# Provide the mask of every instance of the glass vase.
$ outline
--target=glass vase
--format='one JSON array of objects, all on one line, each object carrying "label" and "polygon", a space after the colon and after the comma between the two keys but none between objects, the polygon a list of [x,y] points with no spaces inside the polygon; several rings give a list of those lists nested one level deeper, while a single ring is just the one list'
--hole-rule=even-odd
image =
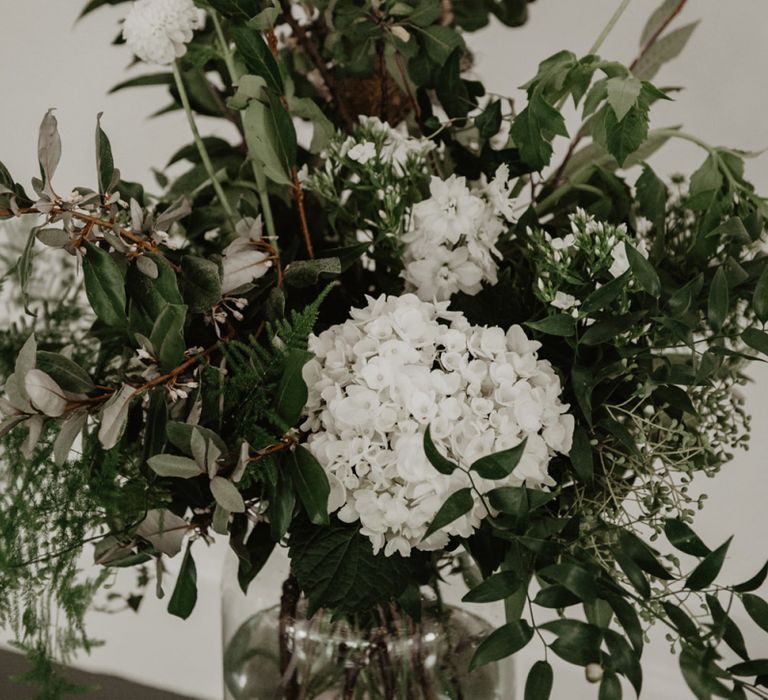
[{"label": "glass vase", "polygon": [[294,595],[279,579],[288,575],[288,566],[283,556],[274,557],[251,585],[247,596],[231,585],[235,572],[225,572],[223,601],[225,697],[229,700],[511,700],[514,696],[511,660],[494,663],[469,671],[469,662],[478,644],[493,628],[487,621],[459,607],[432,602],[424,605],[420,622],[415,623],[394,608],[379,608],[365,616],[365,621],[334,617],[322,610],[308,618],[306,602],[297,593],[292,605],[286,605],[286,596]]}]

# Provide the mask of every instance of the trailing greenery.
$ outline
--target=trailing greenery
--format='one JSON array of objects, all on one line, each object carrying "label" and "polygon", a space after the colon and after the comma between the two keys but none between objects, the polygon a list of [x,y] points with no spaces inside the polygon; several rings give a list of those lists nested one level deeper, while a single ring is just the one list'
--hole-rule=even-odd
[{"label": "trailing greenery", "polygon": [[[687,685],[698,699],[768,697],[768,661],[744,641],[741,612],[768,631],[768,602],[761,598],[768,562],[749,581],[727,586],[719,578],[731,539],[705,543],[694,531],[694,517],[705,501],[690,485],[719,472],[747,442],[751,425],[740,392],[748,364],[768,356],[768,258],[764,252],[766,201],[744,177],[745,152],[710,146],[679,128],[651,128],[654,104],[670,96],[651,82],[661,64],[680,55],[696,23],[671,28],[686,0],[665,0],[641,31],[639,53],[628,65],[597,55],[624,2],[584,57],[565,50],[543,59],[518,103],[489,94],[471,74],[465,35],[495,20],[518,28],[535,8],[522,1],[203,0],[180,4],[191,26],[181,57],[114,87],[112,91],[166,85],[170,103],[156,113],[184,110],[194,138],[179,148],[151,186],[122,180],[104,122],[96,123],[96,183],[62,197],[54,175],[63,149],[53,112],[44,115],[38,141],[40,174],[27,189],[0,163],[0,219],[24,221],[4,230],[2,295],[13,315],[0,335],[0,592],[0,625],[11,629],[32,663],[23,680],[40,684],[39,698],[57,698],[74,691],[53,665],[93,646],[83,623],[87,610],[117,601],[104,590],[118,568],[136,567],[136,590],[123,603],[136,610],[152,582],[174,616],[189,617],[197,601],[196,553],[214,536],[226,537],[239,560],[238,583],[246,591],[277,547],[287,547],[292,571],[283,594],[284,622],[303,593],[310,608],[383,630],[393,614],[417,626],[423,605],[439,604],[445,577],[460,573],[468,584],[467,603],[505,602],[506,620],[475,649],[471,669],[495,663],[534,642],[542,654],[529,673],[524,697],[545,700],[552,690],[553,656],[584,668],[602,700],[621,698],[620,676],[641,694],[643,648],[650,625],[664,626]],[[312,448],[325,409],[346,395],[349,367],[378,353],[377,334],[407,333],[411,321],[358,335],[343,324],[381,296],[419,293],[412,263],[466,322],[537,342],[536,350],[507,352],[516,375],[496,382],[506,389],[544,362],[572,420],[567,449],[547,451],[546,481],[521,472],[539,428],[518,442],[464,462],[445,452],[437,421],[410,420],[436,479],[458,478],[418,542],[379,552],[369,528],[344,509],[363,472],[353,459],[346,484],[328,469],[329,455]],[[702,148],[702,165],[666,183],[647,162],[656,150],[681,138]],[[426,260],[413,252],[430,216],[444,235],[464,199],[474,207],[453,240],[429,242]],[[286,698],[298,699],[300,681],[283,643],[279,660]],[[233,126],[233,140],[199,135],[196,119],[202,114]],[[91,0],[83,15],[109,4],[140,12],[125,0]],[[570,133],[562,112],[570,101],[582,120]],[[168,583],[163,560],[180,557],[178,578]],[[564,159],[553,163],[557,138],[571,139]],[[471,535],[445,534],[464,517]],[[322,346],[324,377],[309,373]],[[461,350],[476,363],[477,338]],[[103,568],[93,577],[84,572],[91,558]],[[311,139],[296,136],[299,123],[312,130]],[[476,241],[466,229],[482,221]],[[312,389],[320,407],[307,408]]]}]

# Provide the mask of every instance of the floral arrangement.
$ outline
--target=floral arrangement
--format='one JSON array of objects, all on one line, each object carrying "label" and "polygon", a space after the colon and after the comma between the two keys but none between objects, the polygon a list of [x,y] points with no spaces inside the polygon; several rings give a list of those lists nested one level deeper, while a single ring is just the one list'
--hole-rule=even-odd
[{"label": "floral arrangement", "polygon": [[[138,592],[124,602],[136,609],[151,582],[174,616],[188,617],[197,600],[195,553],[214,537],[227,538],[239,561],[238,582],[245,591],[279,546],[292,558],[288,590],[303,594],[311,608],[377,625],[376,610],[395,610],[415,623],[449,572],[464,575],[469,602],[505,601],[506,621],[477,645],[470,666],[478,669],[538,643],[542,655],[527,677],[525,698],[550,697],[554,655],[584,668],[604,700],[622,697],[621,676],[640,694],[645,630],[663,624],[687,684],[698,699],[768,697],[768,662],[749,649],[731,611],[737,606],[768,631],[768,604],[759,594],[768,566],[735,586],[718,579],[731,540],[706,543],[693,531],[693,517],[704,501],[688,489],[695,476],[716,474],[747,441],[750,426],[739,391],[747,364],[768,354],[768,259],[764,249],[766,202],[744,177],[744,152],[709,145],[676,127],[649,129],[650,111],[670,94],[650,83],[660,65],[681,52],[695,24],[669,29],[686,0],[665,0],[643,28],[639,53],[629,66],[598,56],[602,42],[628,3],[622,2],[585,57],[563,51],[543,60],[520,102],[489,95],[469,73],[473,61],[463,37],[495,19],[513,28],[526,23],[527,2],[211,0],[90,0],[84,15],[108,4],[126,6],[120,37],[140,61],[157,66],[115,88],[168,85],[172,109],[185,112],[193,139],[175,154],[153,187],[123,180],[109,138],[96,121],[96,183],[60,195],[55,175],[63,147],[52,111],[42,119],[38,147],[40,174],[29,191],[0,163],[0,217],[9,221],[4,300],[18,312],[0,337],[0,436],[0,623],[14,629],[45,699],[71,691],[51,662],[92,646],[82,619],[117,567],[136,567]],[[645,161],[672,138],[700,145],[705,158],[696,172],[664,182]],[[569,99],[583,116],[564,159],[553,163],[553,139],[570,136],[561,110]],[[231,140],[199,134],[198,115],[226,120],[237,137]],[[82,553],[91,554],[104,572],[92,580],[80,570]],[[299,698],[298,681],[286,665],[284,697]],[[165,571],[168,556],[182,559],[175,581]],[[284,615],[295,614],[296,597],[283,596]]]}]

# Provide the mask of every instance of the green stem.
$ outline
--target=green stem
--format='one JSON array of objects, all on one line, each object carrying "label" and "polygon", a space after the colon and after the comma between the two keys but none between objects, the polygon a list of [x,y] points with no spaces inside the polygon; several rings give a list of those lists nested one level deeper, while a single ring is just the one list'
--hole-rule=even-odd
[{"label": "green stem", "polygon": [[622,0],[620,5],[611,17],[587,53],[591,54],[595,54],[600,48],[628,6],[631,0]]},{"label": "green stem", "polygon": [[235,214],[217,178],[207,150],[197,127],[194,116],[189,101],[188,95],[182,79],[177,61],[172,64],[174,78],[184,110],[186,114],[192,134],[203,164],[210,179],[217,196],[233,228],[236,220]]},{"label": "green stem", "polygon": [[224,34],[218,14],[215,10],[210,9],[209,14],[212,20],[217,38],[219,42],[223,57],[229,73],[231,82],[235,85],[239,77],[234,60],[233,53],[227,40]]},{"label": "green stem", "polygon": [[[268,193],[267,180],[261,164],[255,158],[251,157],[252,166],[267,233],[275,250],[279,251],[275,225]],[[232,84],[237,85],[239,81],[240,75],[234,60],[233,53],[225,36],[217,13],[212,10],[210,12],[219,44]],[[249,131],[245,126],[248,111],[240,113],[244,124],[244,131],[246,135],[246,143]],[[247,143],[249,152],[253,152],[248,142]]]}]

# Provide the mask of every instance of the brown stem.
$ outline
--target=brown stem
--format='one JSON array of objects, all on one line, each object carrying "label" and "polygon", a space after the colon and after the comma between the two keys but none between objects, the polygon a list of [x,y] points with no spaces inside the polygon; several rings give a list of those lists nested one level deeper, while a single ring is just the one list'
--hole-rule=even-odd
[{"label": "brown stem", "polygon": [[299,688],[295,665],[291,669],[293,653],[292,647],[295,642],[293,627],[295,623],[300,593],[300,588],[295,577],[291,574],[283,584],[280,605],[279,630],[279,655],[280,669],[282,676],[283,697],[287,700],[298,700],[299,694]]},{"label": "brown stem", "polygon": [[314,259],[314,250],[312,242],[305,209],[303,191],[298,176],[297,168],[294,166],[291,171],[292,182],[294,197],[297,207],[299,215],[302,232],[309,259]]},{"label": "brown stem", "polygon": [[326,61],[322,56],[318,48],[307,32],[291,15],[290,0],[281,0],[284,21],[290,26],[293,33],[297,40],[314,64],[321,76],[329,92],[341,118],[348,131],[354,127],[355,122],[343,102],[339,97],[337,86]]}]

